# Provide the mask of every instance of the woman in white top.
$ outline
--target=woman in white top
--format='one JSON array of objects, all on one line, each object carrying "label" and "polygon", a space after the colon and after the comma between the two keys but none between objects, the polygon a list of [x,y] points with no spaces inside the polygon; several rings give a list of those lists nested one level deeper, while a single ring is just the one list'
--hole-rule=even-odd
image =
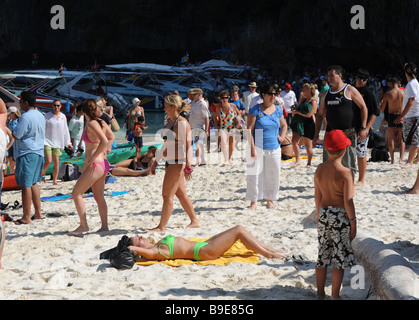
[{"label": "woman in white top", "polygon": [[[43,168],[43,175],[53,162],[53,185],[58,185],[57,180],[59,169],[59,159],[65,146],[72,149],[72,146],[66,116],[60,112],[61,108],[61,101],[57,99],[53,101],[53,110],[45,115],[46,122],[45,133],[44,151],[45,157],[45,162]],[[43,180],[45,182],[44,177]]]},{"label": "woman in white top", "polygon": [[139,116],[143,116],[145,120],[145,115],[144,108],[140,106],[141,100],[137,99],[139,98],[134,98],[132,102],[133,102],[133,106],[129,112],[128,117],[129,117],[128,126],[128,130],[134,130],[136,121]]}]

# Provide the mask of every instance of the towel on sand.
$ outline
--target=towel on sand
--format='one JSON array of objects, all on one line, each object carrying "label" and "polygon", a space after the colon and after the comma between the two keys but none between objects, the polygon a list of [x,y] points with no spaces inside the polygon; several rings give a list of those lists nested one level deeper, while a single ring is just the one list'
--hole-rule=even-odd
[{"label": "towel on sand", "polygon": [[[66,194],[58,193],[52,196],[42,197],[41,196],[41,201],[53,201],[51,202],[67,200],[72,198],[71,194]],[[124,191],[118,192],[114,191],[112,192],[103,194],[106,196],[116,196],[123,195],[128,193],[128,191]],[[92,198],[93,196],[93,194],[85,194],[84,193],[83,198]]]},{"label": "towel on sand", "polygon": [[[182,265],[186,265],[197,264],[202,266],[211,265],[219,265],[221,266],[226,265],[232,262],[241,262],[245,263],[258,264],[260,263],[260,259],[259,255],[245,247],[239,239],[230,249],[219,258],[214,260],[198,261],[182,259],[178,259],[161,261],[137,261],[136,263],[137,265],[148,266],[157,263],[161,263],[170,266],[174,267],[178,267]],[[191,238],[190,241],[194,241],[201,242],[209,239],[203,239]]]}]

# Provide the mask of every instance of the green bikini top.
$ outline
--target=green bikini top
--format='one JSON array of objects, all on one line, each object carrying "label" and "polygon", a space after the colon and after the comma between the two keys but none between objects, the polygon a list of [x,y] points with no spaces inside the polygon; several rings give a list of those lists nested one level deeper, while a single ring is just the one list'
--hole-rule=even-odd
[{"label": "green bikini top", "polygon": [[[158,248],[158,252],[164,256],[165,257],[169,259],[173,259],[173,253],[175,237],[174,235],[168,235],[162,240]],[[168,246],[170,254],[170,257],[167,256],[160,251],[160,248],[162,244],[166,244]]]},{"label": "green bikini top", "polygon": [[[173,255],[174,247],[175,236],[173,235],[167,235],[161,242],[158,248],[158,252],[168,259],[173,259]],[[199,252],[202,247],[208,245],[208,243],[206,242],[197,242],[194,249],[194,260],[198,261],[202,261],[201,260],[199,256]],[[168,246],[170,254],[170,257],[167,256],[160,251],[160,248],[162,244],[166,244]]]}]

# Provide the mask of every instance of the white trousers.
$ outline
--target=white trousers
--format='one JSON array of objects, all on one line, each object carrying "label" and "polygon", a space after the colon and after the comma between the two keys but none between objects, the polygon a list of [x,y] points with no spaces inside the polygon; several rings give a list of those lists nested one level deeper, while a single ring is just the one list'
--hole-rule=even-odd
[{"label": "white trousers", "polygon": [[248,147],[246,155],[247,163],[247,184],[246,199],[251,201],[264,200],[278,200],[279,196],[278,196],[280,185],[281,150],[281,148],[274,150],[268,150],[256,149],[257,155],[256,159],[252,159],[250,156],[250,147]]}]

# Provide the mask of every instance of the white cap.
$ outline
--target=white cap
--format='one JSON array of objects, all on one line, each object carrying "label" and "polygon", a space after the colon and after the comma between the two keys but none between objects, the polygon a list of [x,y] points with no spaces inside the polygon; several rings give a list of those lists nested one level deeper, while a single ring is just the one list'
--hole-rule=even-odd
[{"label": "white cap", "polygon": [[8,114],[13,113],[17,113],[18,109],[17,108],[12,106],[13,107],[9,107],[8,110],[7,114],[8,112]]},{"label": "white cap", "polygon": [[141,102],[141,100],[137,98],[134,98],[132,101],[133,105],[137,104],[137,103]]}]

